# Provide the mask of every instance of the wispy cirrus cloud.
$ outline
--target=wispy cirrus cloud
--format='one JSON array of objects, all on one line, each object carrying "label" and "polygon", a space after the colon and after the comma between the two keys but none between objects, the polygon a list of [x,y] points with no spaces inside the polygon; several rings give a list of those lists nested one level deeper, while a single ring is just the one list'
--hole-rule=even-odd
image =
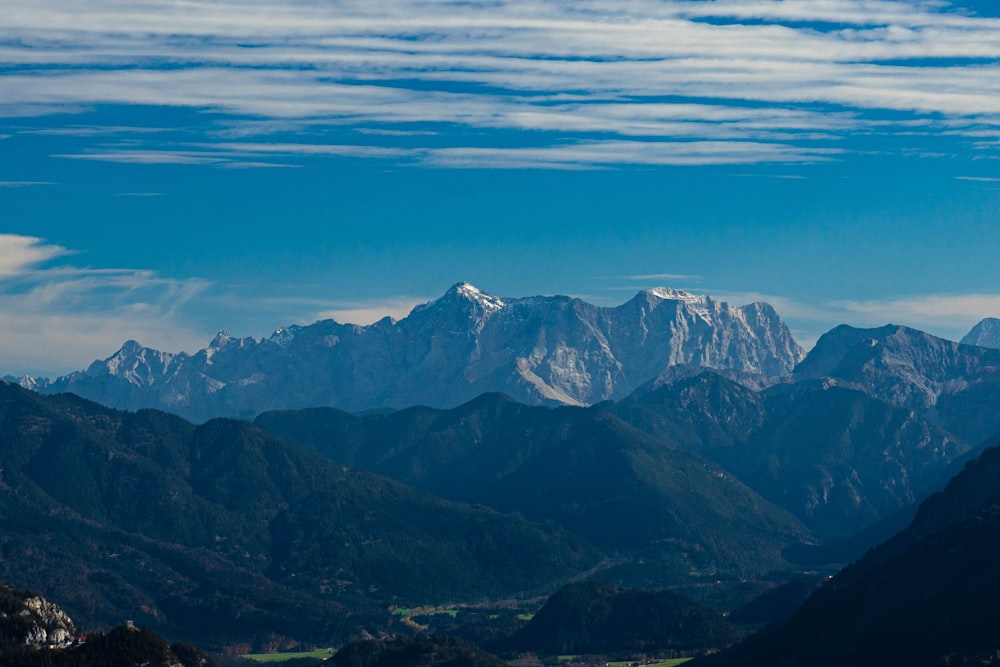
[{"label": "wispy cirrus cloud", "polygon": [[[277,6],[256,0],[154,0],[142,3],[102,0],[75,7],[54,0],[17,0],[7,5],[0,35],[0,115],[78,111],[105,104],[161,105],[213,111],[219,135],[267,137],[267,124],[282,121],[334,146],[323,134],[353,128],[372,144],[356,157],[401,159],[434,166],[575,168],[624,164],[735,164],[813,161],[836,154],[845,138],[902,136],[920,125],[927,145],[944,129],[976,151],[996,153],[997,143],[981,139],[1000,128],[1000,19],[977,16],[938,0],[638,0],[629,3],[595,0],[569,4],[511,0],[454,4],[411,0],[388,3],[294,1]],[[118,159],[150,164],[188,150],[183,146],[146,145]],[[714,142],[735,144],[684,158],[675,146],[656,145],[685,141],[705,147]],[[224,166],[232,163],[189,152],[174,164]],[[505,132],[508,151],[497,151],[490,132]],[[93,146],[89,155],[115,156],[108,146]],[[652,143],[648,152],[625,143]],[[314,158],[339,154],[316,151]]]},{"label": "wispy cirrus cloud", "polygon": [[371,324],[385,317],[390,317],[395,320],[403,319],[417,306],[431,301],[434,297],[419,297],[397,296],[380,298],[370,300],[336,303],[331,307],[318,313],[319,318],[330,318],[342,323],[349,323],[363,325]]},{"label": "wispy cirrus cloud", "polygon": [[50,185],[54,185],[54,183],[46,181],[0,181],[0,187],[5,188],[20,188]]},{"label": "wispy cirrus cloud", "polygon": [[40,238],[25,235],[7,234],[0,234],[0,279],[24,275],[50,260],[68,254],[68,249],[55,245],[47,244]]},{"label": "wispy cirrus cloud", "polygon": [[643,165],[697,166],[704,165],[777,163],[806,163],[824,161],[840,151],[833,149],[801,149],[792,145],[756,142],[698,142],[607,141],[595,142],[589,141],[541,148],[445,148],[429,151],[425,162],[436,166],[468,168],[526,168],[577,169],[626,164]]},{"label": "wispy cirrus cloud", "polygon": [[0,327],[4,332],[4,344],[0,364],[2,372],[63,372],[79,368],[87,360],[106,357],[114,351],[113,346],[131,338],[169,350],[192,349],[205,336],[195,334],[183,324],[182,309],[206,290],[209,283],[196,279],[180,280],[165,278],[149,270],[118,268],[87,268],[65,263],[68,257],[77,257],[78,253],[36,237],[0,233]]},{"label": "wispy cirrus cloud", "polygon": [[138,146],[94,148],[80,153],[56,153],[50,157],[127,164],[148,164],[199,165],[227,168],[294,168],[301,165],[272,160],[283,157],[319,156],[330,157],[399,157],[415,153],[411,151],[370,146],[311,144],[220,143],[216,145],[201,144],[191,147],[181,147],[174,149],[150,149]]},{"label": "wispy cirrus cloud", "polygon": [[[310,324],[318,320],[331,319],[343,324],[369,325],[386,317],[390,317],[396,320],[406,317],[414,307],[434,300],[437,296],[388,295],[362,299],[332,299],[303,296],[299,294],[286,294],[260,298],[257,302],[267,310],[275,313],[275,317],[303,324]],[[296,314],[289,320],[288,313]]]},{"label": "wispy cirrus cloud", "polygon": [[831,305],[853,315],[856,319],[883,324],[888,322],[905,324],[916,327],[947,327],[967,330],[984,317],[1000,317],[1000,293],[977,293],[973,294],[936,294],[881,300],[835,300]]},{"label": "wispy cirrus cloud", "polygon": [[620,276],[621,279],[640,282],[659,281],[697,281],[701,279],[701,276],[694,274],[660,273],[652,274],[636,274]]},{"label": "wispy cirrus cloud", "polygon": [[720,299],[738,305],[759,301],[770,303],[789,324],[797,340],[808,350],[822,333],[840,324],[866,328],[894,324],[909,326],[952,340],[960,340],[977,322],[986,317],[1000,317],[1000,293],[924,294],[898,298],[853,300],[810,301],[778,295],[753,292],[733,292],[718,290],[710,292]]}]

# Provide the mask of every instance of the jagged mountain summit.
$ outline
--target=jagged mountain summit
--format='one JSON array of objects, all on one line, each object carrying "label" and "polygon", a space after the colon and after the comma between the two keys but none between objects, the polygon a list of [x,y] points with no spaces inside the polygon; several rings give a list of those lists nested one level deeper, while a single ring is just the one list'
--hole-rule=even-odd
[{"label": "jagged mountain summit", "polygon": [[824,334],[794,372],[796,381],[823,378],[827,381],[860,390],[889,404],[919,411],[969,443],[977,443],[1000,429],[1000,420],[994,408],[1000,395],[1000,350],[958,343],[903,326],[889,325],[872,329],[862,329],[841,325]]},{"label": "jagged mountain summit", "polygon": [[794,373],[797,379],[828,377],[839,379],[891,404],[921,409],[935,406],[943,396],[966,390],[973,383],[995,374],[1000,365],[1000,351],[957,343],[903,326],[889,325],[873,329],[862,329],[841,325],[823,335]]},{"label": "jagged mountain summit", "polygon": [[991,317],[985,318],[975,325],[970,331],[960,342],[964,344],[991,348],[1000,349],[1000,319]]},{"label": "jagged mountain summit", "polygon": [[357,411],[419,404],[451,408],[487,391],[499,391],[525,403],[582,405],[624,397],[671,366],[688,365],[758,376],[786,376],[803,357],[803,352],[775,310],[765,302],[736,307],[714,299],[664,287],[643,291],[622,305],[608,309],[565,296],[500,299],[465,283],[456,283],[440,298],[417,307],[401,321],[385,318],[366,327],[325,320],[306,326],[287,326],[265,339],[237,338],[221,331],[208,347],[193,354],[159,352],[130,341],[109,358],[51,382],[31,380],[33,389],[48,392],[70,391],[105,404],[125,409],[162,408],[197,421],[217,416],[251,417],[267,410],[325,406]]}]

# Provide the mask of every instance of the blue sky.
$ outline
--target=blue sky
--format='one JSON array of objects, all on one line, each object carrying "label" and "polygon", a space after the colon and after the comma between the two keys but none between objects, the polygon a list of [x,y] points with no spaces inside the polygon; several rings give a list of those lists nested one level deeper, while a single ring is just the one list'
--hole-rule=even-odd
[{"label": "blue sky", "polygon": [[0,0],[0,350],[0,373],[60,374],[110,355],[128,337],[169,352],[204,347],[218,329],[260,337],[283,325],[328,317],[365,324],[386,313],[398,317],[462,279],[500,296],[567,293],[604,305],[620,304],[639,290],[664,284],[741,303],[762,299],[775,304],[804,346],[839,322],[869,327],[895,321],[956,339],[984,316],[1000,316],[1000,12],[996,2],[860,0],[631,0],[445,2],[417,0],[375,2],[188,0]]}]

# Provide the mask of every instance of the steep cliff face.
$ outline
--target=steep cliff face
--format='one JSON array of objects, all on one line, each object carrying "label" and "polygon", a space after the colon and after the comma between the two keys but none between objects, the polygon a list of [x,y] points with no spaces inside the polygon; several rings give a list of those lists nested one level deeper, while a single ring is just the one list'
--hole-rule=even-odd
[{"label": "steep cliff face", "polygon": [[31,388],[47,392],[70,391],[106,404],[127,409],[156,406],[198,421],[217,416],[252,417],[266,410],[323,406],[357,410],[425,405],[451,408],[487,391],[501,391],[525,403],[580,405],[621,398],[661,375],[665,369],[681,365],[710,368],[750,377],[787,375],[804,355],[773,308],[760,302],[737,308],[709,297],[663,288],[642,292],[620,307],[604,308],[565,296],[502,299],[487,294],[466,283],[458,283],[439,299],[415,308],[409,316],[397,322],[386,318],[369,326],[343,325],[330,320],[279,329],[267,339],[235,338],[222,331],[206,348],[192,355],[158,352],[129,341],[112,357],[50,383],[31,381]]}]

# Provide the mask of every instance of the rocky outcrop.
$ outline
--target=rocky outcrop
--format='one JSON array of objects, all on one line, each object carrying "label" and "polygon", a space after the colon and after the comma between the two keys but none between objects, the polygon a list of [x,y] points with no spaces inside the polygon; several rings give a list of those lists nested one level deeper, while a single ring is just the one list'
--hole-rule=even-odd
[{"label": "rocky outcrop", "polygon": [[78,633],[70,617],[56,604],[35,593],[17,590],[7,585],[0,585],[0,643],[8,646],[27,645],[42,647],[52,647],[65,646],[74,641]]}]

